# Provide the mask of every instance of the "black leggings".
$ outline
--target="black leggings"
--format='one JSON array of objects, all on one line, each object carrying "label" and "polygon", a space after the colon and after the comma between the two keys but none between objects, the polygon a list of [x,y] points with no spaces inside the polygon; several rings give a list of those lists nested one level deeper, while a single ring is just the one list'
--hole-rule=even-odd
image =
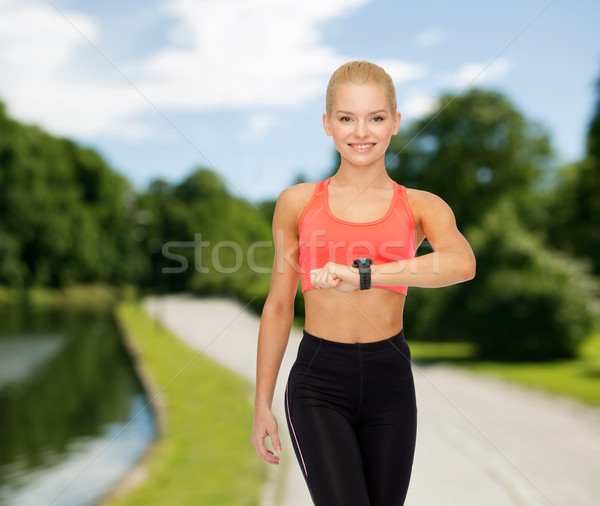
[{"label": "black leggings", "polygon": [[402,331],[391,338],[369,343],[342,343],[316,337],[304,331],[296,360],[290,372],[284,398],[287,423],[295,452],[315,506],[400,506],[404,503],[410,479],[416,439],[417,411],[409,348]]}]

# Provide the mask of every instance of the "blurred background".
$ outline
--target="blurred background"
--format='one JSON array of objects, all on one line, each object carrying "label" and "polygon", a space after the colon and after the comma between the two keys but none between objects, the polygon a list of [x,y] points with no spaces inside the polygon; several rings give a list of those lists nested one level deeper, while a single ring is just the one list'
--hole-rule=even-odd
[{"label": "blurred background", "polygon": [[[125,297],[181,292],[234,298],[259,315],[268,292],[272,259],[271,219],[278,192],[297,182],[322,180],[335,172],[338,161],[333,146],[322,130],[325,88],[331,72],[346,60],[366,58],[385,67],[395,80],[403,123],[386,156],[389,175],[403,186],[436,192],[450,204],[478,259],[477,277],[467,284],[436,290],[411,289],[406,312],[409,339],[438,346],[423,349],[423,358],[483,367],[508,365],[511,374],[536,377],[546,387],[593,405],[600,405],[600,339],[598,318],[600,261],[600,43],[597,33],[598,3],[588,0],[568,4],[539,0],[520,2],[348,0],[285,2],[270,0],[133,0],[129,2],[73,0],[0,0],[0,500],[17,505],[58,493],[56,477],[68,477],[118,433],[115,455],[105,452],[87,481],[81,478],[57,504],[87,504],[101,496],[137,460],[157,434],[151,413],[135,416],[147,400],[113,318],[113,307]],[[295,308],[300,323],[305,308],[299,291]]]}]

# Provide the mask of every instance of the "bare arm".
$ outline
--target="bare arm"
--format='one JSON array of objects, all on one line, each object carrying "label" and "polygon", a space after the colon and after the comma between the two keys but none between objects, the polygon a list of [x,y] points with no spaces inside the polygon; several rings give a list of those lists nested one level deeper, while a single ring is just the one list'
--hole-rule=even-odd
[{"label": "bare arm", "polygon": [[298,261],[298,233],[297,229],[298,209],[298,199],[293,198],[294,188],[288,188],[281,193],[276,204],[273,220],[273,233],[275,245],[275,253],[269,293],[262,312],[258,338],[254,426],[251,440],[260,458],[272,464],[278,464],[279,458],[266,449],[264,442],[266,437],[270,437],[275,450],[279,451],[281,447],[277,433],[277,423],[271,412],[271,408],[276,381],[288,341],[294,314],[294,300],[299,280]]},{"label": "bare arm", "polygon": [[[469,244],[457,228],[453,212],[443,200],[435,195],[427,192],[412,190],[410,202],[416,222],[418,235],[427,237],[434,250],[433,252],[422,256],[372,266],[372,285],[391,286],[443,287],[472,279],[475,275],[476,260]],[[333,287],[343,291],[350,291],[359,288],[358,268],[328,263],[322,268],[311,271],[311,282],[321,288]]]},{"label": "bare arm", "polygon": [[411,205],[417,224],[422,230],[434,250],[432,253],[409,259],[373,266],[372,271],[372,284],[385,286],[390,285],[401,285],[421,287],[443,287],[472,279],[475,275],[476,262],[472,249],[467,241],[457,228],[453,212],[449,206],[439,197],[431,193],[413,190]]}]

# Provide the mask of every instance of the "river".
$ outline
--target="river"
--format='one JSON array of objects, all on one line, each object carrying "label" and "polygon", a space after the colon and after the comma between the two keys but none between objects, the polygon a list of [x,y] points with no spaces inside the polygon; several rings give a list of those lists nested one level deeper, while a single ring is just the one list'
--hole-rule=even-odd
[{"label": "river", "polygon": [[76,506],[93,504],[108,492],[138,460],[156,436],[155,423],[145,395],[137,378],[110,311],[73,309],[49,310],[0,310],[0,505],[21,506],[30,505]]}]

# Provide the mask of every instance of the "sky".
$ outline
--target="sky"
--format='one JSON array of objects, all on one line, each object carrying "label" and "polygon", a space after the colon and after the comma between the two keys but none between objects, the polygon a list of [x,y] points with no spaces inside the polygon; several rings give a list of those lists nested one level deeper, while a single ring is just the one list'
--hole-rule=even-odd
[{"label": "sky", "polygon": [[330,75],[342,62],[366,58],[383,66],[394,79],[404,127],[434,109],[441,92],[458,95],[475,86],[503,92],[527,118],[546,126],[561,163],[578,160],[584,154],[586,133],[596,99],[596,82],[600,76],[600,4],[595,0],[463,0],[423,0],[419,2],[398,0],[137,0],[0,0],[0,98],[12,117],[97,150],[117,172],[124,174],[140,192],[158,177],[177,184],[198,166],[215,170],[225,179],[231,193],[254,202],[274,198],[300,176],[310,181],[322,180],[334,166],[334,147],[322,128],[325,90]]}]

